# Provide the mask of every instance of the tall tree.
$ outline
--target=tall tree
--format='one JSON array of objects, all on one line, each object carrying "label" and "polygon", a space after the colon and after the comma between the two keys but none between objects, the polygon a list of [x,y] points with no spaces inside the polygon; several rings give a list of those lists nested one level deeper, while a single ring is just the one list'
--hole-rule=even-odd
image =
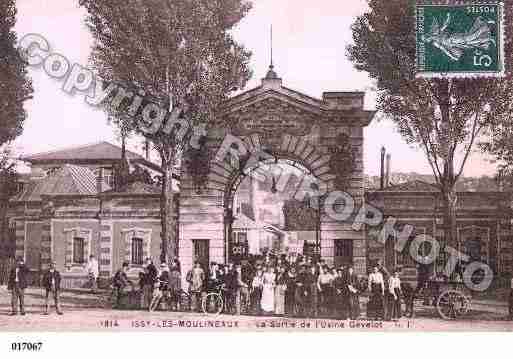
[{"label": "tall tree", "polygon": [[16,179],[15,164],[11,159],[11,151],[9,147],[12,141],[21,134],[26,116],[23,103],[30,98],[33,91],[31,82],[27,74],[26,64],[16,46],[17,38],[16,34],[13,30],[16,20],[17,11],[14,0],[1,0],[0,5],[0,238],[4,239],[6,235],[6,227],[5,218],[9,197],[13,195],[16,189]]},{"label": "tall tree", "polygon": [[25,122],[26,114],[23,106],[25,101],[30,99],[33,91],[31,81],[28,79],[26,65],[22,55],[18,50],[16,45],[17,37],[13,29],[16,22],[16,16],[17,12],[14,0],[2,0],[0,3],[0,146],[8,144],[22,133],[24,120]]},{"label": "tall tree", "polygon": [[506,117],[501,121],[500,121],[489,128],[484,139],[480,144],[482,149],[493,156],[497,165],[496,179],[501,189],[511,191],[513,190],[513,117]]},{"label": "tall tree", "polygon": [[[146,98],[163,106],[171,113],[182,116],[191,124],[207,124],[215,118],[216,109],[232,90],[242,87],[251,76],[248,66],[250,53],[234,40],[230,32],[250,9],[250,3],[241,0],[81,0],[88,12],[87,24],[95,41],[91,60],[100,76],[107,80],[120,84],[136,93],[142,90]],[[120,112],[116,117],[123,124],[129,123],[131,128],[149,139],[160,156],[163,173],[161,198],[162,260],[177,253],[177,242],[175,238],[175,228],[172,180],[172,173],[179,160],[179,155],[185,150],[183,138],[177,134],[177,128],[170,134],[163,130],[169,121],[164,121],[158,131],[146,131],[148,124],[142,120],[140,114],[132,117]]]},{"label": "tall tree", "polygon": [[[424,79],[415,78],[416,35],[415,28],[415,2],[408,0],[383,1],[379,0],[368,0],[369,11],[357,18],[352,27],[354,44],[348,46],[348,56],[358,70],[366,71],[376,81],[377,93],[377,106],[384,116],[394,122],[405,141],[422,149],[432,170],[443,201],[445,243],[454,245],[457,238],[456,219],[457,194],[454,186],[462,173],[469,157],[479,138],[486,129],[513,114],[511,95],[513,88],[513,83],[511,75],[513,34],[511,21],[506,22],[505,50],[507,74],[506,78]],[[512,1],[505,2],[505,19],[512,20]]]}]

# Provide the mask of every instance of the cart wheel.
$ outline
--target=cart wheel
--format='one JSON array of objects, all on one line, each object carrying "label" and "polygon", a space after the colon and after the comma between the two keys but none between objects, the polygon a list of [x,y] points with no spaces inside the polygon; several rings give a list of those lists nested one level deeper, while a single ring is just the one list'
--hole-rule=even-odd
[{"label": "cart wheel", "polygon": [[223,305],[224,305],[222,296],[220,294],[213,292],[206,294],[206,296],[202,302],[202,308],[204,313],[207,314],[213,314],[215,315],[220,314],[223,309]]},{"label": "cart wheel", "polygon": [[449,320],[453,320],[464,315],[468,312],[470,306],[470,302],[467,297],[460,292],[455,290],[445,290],[438,298],[436,306],[439,314],[443,319]]}]

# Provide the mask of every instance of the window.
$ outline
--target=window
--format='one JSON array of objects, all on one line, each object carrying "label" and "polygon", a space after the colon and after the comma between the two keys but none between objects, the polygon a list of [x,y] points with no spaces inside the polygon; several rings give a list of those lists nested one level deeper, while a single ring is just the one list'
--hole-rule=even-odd
[{"label": "window", "polygon": [[344,240],[338,239],[340,240],[335,240],[335,256],[340,257],[352,258],[353,253],[353,244],[351,240]]},{"label": "window", "polygon": [[81,264],[85,263],[85,239],[80,237],[74,237],[73,240],[73,262],[76,263]]},{"label": "window", "polygon": [[114,183],[114,177],[110,171],[108,172],[104,170],[104,174],[103,178],[105,183],[106,183],[110,186],[113,187]]},{"label": "window", "polygon": [[[396,264],[399,266],[411,267],[415,267],[416,263],[412,257],[410,253],[410,247],[415,237],[414,235],[411,235],[406,242],[402,251],[398,252],[397,251],[396,260]],[[422,255],[422,250],[423,249],[419,248],[419,254]],[[399,239],[397,237],[396,239],[396,244]]]},{"label": "window", "polygon": [[353,261],[353,241],[351,240],[339,239],[335,239],[334,243],[335,245],[334,252],[335,250],[335,265],[339,266],[344,265],[342,266],[352,265]]},{"label": "window", "polygon": [[248,240],[247,236],[248,236],[247,232],[241,231],[233,232],[233,241],[230,245],[230,249],[229,249],[231,257],[229,258],[232,260],[239,260],[242,258],[247,256],[248,252]]},{"label": "window", "polygon": [[317,252],[316,244],[312,243],[308,243],[306,240],[304,243],[303,252],[303,253],[305,256],[314,257],[316,257],[315,256]]},{"label": "window", "polygon": [[144,242],[142,238],[132,238],[131,247],[131,263],[137,265],[142,265],[144,260],[143,252],[143,248]]},{"label": "window", "polygon": [[236,232],[234,233],[235,243],[238,243],[242,244],[247,243],[247,232]]},{"label": "window", "polygon": [[[114,183],[114,179],[113,172],[110,168],[103,168],[103,179],[104,183],[105,183],[112,187]],[[99,168],[93,171],[93,172],[96,178],[98,178],[100,175],[102,171]]]}]

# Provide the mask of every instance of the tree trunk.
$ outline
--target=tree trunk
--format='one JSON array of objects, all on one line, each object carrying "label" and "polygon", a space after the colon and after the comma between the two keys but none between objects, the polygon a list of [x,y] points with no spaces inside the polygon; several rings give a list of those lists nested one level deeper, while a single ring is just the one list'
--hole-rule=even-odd
[{"label": "tree trunk", "polygon": [[7,199],[1,198],[2,204],[0,204],[0,258],[7,258],[8,254],[7,250],[10,239],[8,235],[7,212],[8,205]]},{"label": "tree trunk", "polygon": [[457,231],[456,214],[457,194],[453,185],[452,188],[447,188],[442,191],[442,196],[444,208],[444,244],[452,247],[456,249],[458,248],[457,243]]},{"label": "tree trunk", "polygon": [[126,135],[122,134],[121,137],[121,159],[124,161],[126,158]]},{"label": "tree trunk", "polygon": [[439,104],[441,113],[442,121],[441,130],[445,136],[441,143],[441,155],[444,160],[444,166],[442,178],[440,177],[442,197],[444,208],[444,241],[443,245],[458,249],[457,229],[456,216],[457,193],[455,189],[457,179],[454,166],[454,156],[456,148],[454,137],[452,139],[453,120],[450,109],[450,93],[449,86],[451,80],[445,79],[440,83],[440,96],[441,100]]},{"label": "tree trunk", "polygon": [[161,222],[161,237],[162,241],[161,254],[160,258],[162,262],[168,262],[173,256],[177,255],[177,246],[175,213],[174,198],[172,184],[172,175],[173,167],[168,161],[162,160],[162,168],[163,172],[161,194],[160,200]]}]

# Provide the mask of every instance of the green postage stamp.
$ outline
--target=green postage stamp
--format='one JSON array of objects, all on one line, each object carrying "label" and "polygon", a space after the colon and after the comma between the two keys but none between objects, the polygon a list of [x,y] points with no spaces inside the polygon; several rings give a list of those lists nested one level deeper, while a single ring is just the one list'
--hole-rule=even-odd
[{"label": "green postage stamp", "polygon": [[504,26],[503,7],[502,3],[480,3],[482,4],[434,5],[416,5],[416,77],[476,77],[480,76],[499,77],[504,76]]}]

